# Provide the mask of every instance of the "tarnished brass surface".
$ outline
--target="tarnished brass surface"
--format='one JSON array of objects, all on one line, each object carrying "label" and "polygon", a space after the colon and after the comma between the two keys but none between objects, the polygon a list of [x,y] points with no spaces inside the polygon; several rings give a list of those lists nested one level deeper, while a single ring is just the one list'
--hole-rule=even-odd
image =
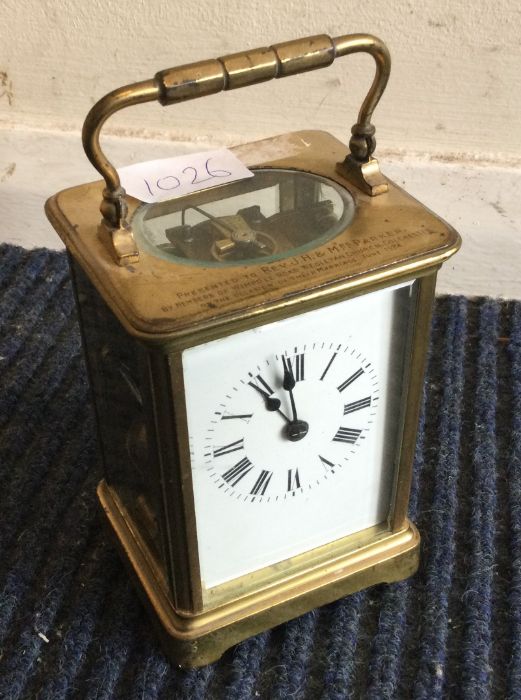
[{"label": "tarnished brass surface", "polygon": [[[167,105],[261,82],[329,66],[337,57],[365,51],[374,57],[376,68],[375,77],[360,110],[357,123],[352,127],[350,144],[349,165],[344,175],[372,196],[386,191],[385,182],[380,174],[377,187],[372,182],[377,177],[378,163],[371,157],[376,145],[371,117],[388,81],[391,63],[389,53],[384,43],[376,37],[365,34],[353,34],[334,38],[324,35],[308,37],[161,71],[153,79],[125,86],[113,91],[105,96],[94,105],[87,116],[83,128],[83,143],[86,155],[105,180],[106,186],[100,208],[106,228],[117,230],[119,239],[126,235],[131,239],[131,233],[126,216],[125,192],[121,185],[116,169],[108,160],[100,146],[100,131],[108,117],[127,106],[157,100],[163,105]],[[135,250],[129,258],[113,245],[111,251],[119,264],[136,263],[139,255]],[[121,246],[125,249],[133,245],[130,240]],[[370,164],[369,169],[363,164]]]},{"label": "tarnished brass surface", "polygon": [[380,171],[377,159],[371,157],[366,163],[360,163],[349,154],[342,163],[338,163],[337,168],[338,172],[346,178],[350,182],[354,184],[365,193],[373,196],[386,193],[389,187],[388,181],[385,179]]},{"label": "tarnished brass surface", "polygon": [[126,265],[130,264],[137,263],[139,259],[139,251],[135,242],[131,229],[127,226],[120,228],[113,229],[107,226],[104,219],[99,228],[101,237],[106,237],[111,240],[114,252],[119,262]]},{"label": "tarnished brass surface", "polygon": [[342,554],[341,543],[334,543],[336,552],[327,565],[312,566],[298,575],[288,578],[204,613],[187,617],[179,615],[172,606],[165,583],[164,574],[140,537],[131,520],[108,485],[103,480],[98,487],[98,497],[112,532],[137,585],[137,589],[152,615],[166,652],[175,663],[185,667],[201,666],[217,660],[225,650],[246,638],[348,594],[377,583],[397,581],[414,573],[417,569],[420,538],[415,526],[407,520],[402,531],[390,533],[357,548],[350,541]]},{"label": "tarnished brass surface", "polygon": [[[350,226],[331,241],[304,254],[262,265],[240,265],[223,268],[208,268],[174,264],[141,251],[139,266],[116,266],[99,236],[95,210],[102,188],[101,182],[68,189],[51,198],[47,205],[48,216],[66,245],[126,329],[134,335],[161,343],[186,334],[226,326],[237,320],[253,323],[266,322],[260,317],[270,310],[286,308],[287,314],[297,304],[351,290],[369,291],[376,285],[390,283],[396,275],[414,274],[427,267],[440,264],[458,249],[461,239],[452,228],[391,182],[386,196],[372,198],[350,186],[335,168],[345,148],[341,142],[324,132],[302,131],[239,147],[234,150],[249,166],[275,167],[299,169],[326,177],[349,189],[356,201],[356,214]],[[130,200],[130,217],[139,205],[138,200]],[[197,194],[189,200],[197,204]]]}]

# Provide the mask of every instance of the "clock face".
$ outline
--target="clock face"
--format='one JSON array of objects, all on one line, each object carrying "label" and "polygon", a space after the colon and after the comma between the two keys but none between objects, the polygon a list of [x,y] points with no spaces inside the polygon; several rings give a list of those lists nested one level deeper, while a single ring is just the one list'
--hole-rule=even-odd
[{"label": "clock face", "polygon": [[[370,432],[378,410],[379,382],[373,364],[351,343],[338,343],[325,339],[287,348],[282,346],[253,359],[251,367],[243,376],[232,377],[232,385],[223,386],[223,394],[207,427],[204,441],[208,448],[205,454],[205,469],[216,487],[233,499],[269,502],[305,496],[310,490],[320,488],[323,481],[334,477],[336,471],[346,467]],[[284,378],[291,389],[284,389]]]},{"label": "clock face", "polygon": [[411,284],[382,290],[191,348],[183,352],[183,367],[200,565],[204,585],[207,589],[385,521],[391,507],[391,495],[397,461],[403,383],[415,286]]}]

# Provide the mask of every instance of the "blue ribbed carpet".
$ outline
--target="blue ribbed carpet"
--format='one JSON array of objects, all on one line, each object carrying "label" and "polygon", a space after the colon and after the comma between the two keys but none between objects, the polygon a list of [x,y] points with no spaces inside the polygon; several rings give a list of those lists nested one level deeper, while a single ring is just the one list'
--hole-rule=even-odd
[{"label": "blue ribbed carpet", "polygon": [[0,479],[0,698],[7,700],[81,698],[141,700],[156,698],[356,699],[521,698],[521,304],[447,297],[437,301],[410,512],[423,536],[421,571],[411,580],[361,592],[239,645],[211,667],[184,673],[169,665],[160,651],[143,610],[98,519],[94,494],[99,475],[94,430],[65,254],[0,246]]}]

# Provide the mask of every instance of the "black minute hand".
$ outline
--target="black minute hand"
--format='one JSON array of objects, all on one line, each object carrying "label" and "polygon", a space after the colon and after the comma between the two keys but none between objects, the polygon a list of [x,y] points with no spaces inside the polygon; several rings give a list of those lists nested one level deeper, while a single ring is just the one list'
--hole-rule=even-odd
[{"label": "black minute hand", "polygon": [[307,422],[298,419],[293,390],[295,387],[295,380],[291,366],[291,364],[287,361],[285,356],[282,356],[284,370],[283,381],[283,389],[289,392],[292,412],[292,420],[287,423],[286,430],[287,435],[290,441],[299,441],[306,435],[309,429],[309,426]]},{"label": "black minute hand", "polygon": [[283,364],[284,368],[283,385],[284,390],[289,392],[292,411],[292,420],[293,422],[297,420],[297,414],[293,392],[296,383],[295,381],[290,363],[287,361],[285,356],[282,356]]}]

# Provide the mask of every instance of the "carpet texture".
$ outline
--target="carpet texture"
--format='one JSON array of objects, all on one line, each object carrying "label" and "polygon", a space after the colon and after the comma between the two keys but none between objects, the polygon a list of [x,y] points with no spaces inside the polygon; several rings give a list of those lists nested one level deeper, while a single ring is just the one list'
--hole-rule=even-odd
[{"label": "carpet texture", "polygon": [[184,673],[169,664],[159,649],[144,612],[99,521],[94,493],[100,475],[93,420],[65,254],[4,246],[0,248],[0,690],[1,700],[70,698],[144,700],[163,698],[357,699],[521,698],[521,303],[441,297],[436,304],[410,511],[423,537],[420,572],[410,580],[360,592],[240,644],[211,667]]}]

